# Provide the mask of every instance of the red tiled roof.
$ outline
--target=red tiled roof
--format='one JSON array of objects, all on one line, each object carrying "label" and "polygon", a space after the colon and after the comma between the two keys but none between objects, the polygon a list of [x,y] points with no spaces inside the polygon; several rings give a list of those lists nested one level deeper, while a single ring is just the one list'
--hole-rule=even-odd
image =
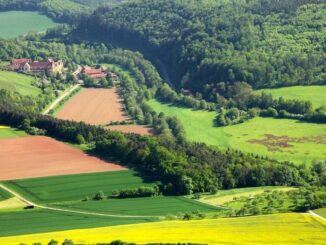
[{"label": "red tiled roof", "polygon": [[106,76],[107,74],[107,72],[101,68],[95,69],[97,68],[87,67],[87,66],[83,68],[82,73],[83,73],[89,76],[89,77],[96,78],[101,78]]},{"label": "red tiled roof", "polygon": [[12,59],[11,62],[12,66],[14,64],[19,65],[31,62],[31,60],[30,59],[22,58],[20,59]]},{"label": "red tiled roof", "polygon": [[52,67],[52,62],[50,61],[41,61],[37,62],[32,62],[29,64],[31,69],[33,70],[34,69],[48,69]]}]

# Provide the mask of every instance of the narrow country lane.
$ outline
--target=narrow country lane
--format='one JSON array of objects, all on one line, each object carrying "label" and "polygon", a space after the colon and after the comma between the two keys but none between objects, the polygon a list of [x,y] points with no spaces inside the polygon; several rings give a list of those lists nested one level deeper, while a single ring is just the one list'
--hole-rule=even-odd
[{"label": "narrow country lane", "polygon": [[28,205],[33,206],[37,208],[55,211],[63,212],[80,214],[106,217],[125,218],[155,218],[162,219],[165,217],[161,216],[156,216],[128,215],[122,215],[106,214],[94,212],[88,212],[75,210],[60,208],[51,207],[37,204],[21,196],[21,195],[2,184],[0,184],[0,187],[13,195]]},{"label": "narrow country lane", "polygon": [[47,114],[59,104],[62,100],[68,96],[79,87],[80,87],[80,84],[77,84],[73,86],[66,91],[51,103],[50,106],[49,106],[44,110],[42,114],[45,115]]}]

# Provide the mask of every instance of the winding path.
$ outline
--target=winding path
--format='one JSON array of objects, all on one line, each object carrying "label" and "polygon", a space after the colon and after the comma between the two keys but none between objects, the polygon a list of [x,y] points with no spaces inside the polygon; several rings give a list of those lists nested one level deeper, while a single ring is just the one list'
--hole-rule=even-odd
[{"label": "winding path", "polygon": [[29,206],[33,206],[39,208],[54,211],[58,211],[63,212],[80,214],[85,215],[89,215],[106,217],[125,218],[155,218],[162,219],[165,217],[161,216],[152,216],[132,215],[122,215],[106,214],[94,212],[89,212],[74,210],[62,208],[58,208],[41,205],[35,203],[21,196],[21,195],[2,184],[0,184],[0,188],[1,188],[10,193]]},{"label": "winding path", "polygon": [[50,106],[45,109],[42,114],[45,115],[47,114],[59,104],[62,100],[68,96],[75,90],[79,87],[80,87],[80,84],[75,84],[77,85],[72,86],[50,104]]}]

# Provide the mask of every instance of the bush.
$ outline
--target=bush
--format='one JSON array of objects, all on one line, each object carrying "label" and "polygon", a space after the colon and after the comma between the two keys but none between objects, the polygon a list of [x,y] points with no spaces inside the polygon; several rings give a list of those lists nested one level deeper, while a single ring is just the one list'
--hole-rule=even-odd
[{"label": "bush", "polygon": [[100,191],[97,193],[96,194],[94,198],[94,200],[102,200],[106,198],[105,194],[101,191]]},{"label": "bush", "polygon": [[156,184],[155,186],[144,186],[136,188],[132,188],[128,189],[113,191],[111,197],[116,198],[127,198],[146,197],[157,196],[159,193],[159,188]]}]

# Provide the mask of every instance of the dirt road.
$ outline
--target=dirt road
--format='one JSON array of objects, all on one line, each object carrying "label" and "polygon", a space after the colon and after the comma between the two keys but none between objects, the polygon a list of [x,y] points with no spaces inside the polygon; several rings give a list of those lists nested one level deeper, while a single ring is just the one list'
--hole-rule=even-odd
[{"label": "dirt road", "polygon": [[42,114],[45,115],[47,114],[59,104],[62,100],[68,96],[75,90],[79,87],[80,87],[80,84],[77,84],[73,86],[66,91],[51,103],[50,106],[45,109]]},{"label": "dirt road", "polygon": [[2,184],[0,184],[0,188],[1,188],[10,193],[29,206],[35,206],[33,207],[49,210],[63,212],[80,214],[106,217],[125,218],[157,218],[161,219],[165,217],[159,216],[150,216],[130,215],[122,215],[106,214],[94,212],[87,212],[75,210],[60,208],[51,207],[37,204],[21,196],[21,195]]}]

